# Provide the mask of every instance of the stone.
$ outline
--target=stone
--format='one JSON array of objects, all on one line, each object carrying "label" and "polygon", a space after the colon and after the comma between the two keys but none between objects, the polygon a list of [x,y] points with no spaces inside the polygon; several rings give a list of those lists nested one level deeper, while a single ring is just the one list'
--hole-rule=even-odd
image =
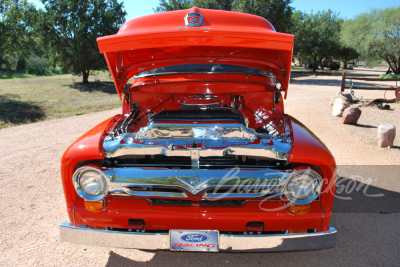
[{"label": "stone", "polygon": [[377,134],[378,140],[378,146],[381,147],[393,147],[393,143],[396,135],[396,128],[394,125],[388,124],[383,124],[385,125],[380,125],[378,128],[378,136]]},{"label": "stone", "polygon": [[341,93],[341,94],[345,99],[346,97],[347,102],[352,103],[353,102],[352,95],[349,93]]},{"label": "stone", "polygon": [[345,109],[343,113],[343,124],[349,124],[356,125],[358,120],[360,117],[362,112],[361,111],[358,107],[349,107]]},{"label": "stone", "polygon": [[333,105],[333,106],[338,103],[339,103],[343,104],[346,108],[350,106],[350,102],[349,104],[345,99],[341,98],[336,98],[335,100],[334,98]]},{"label": "stone", "polygon": [[352,97],[350,93],[344,93],[340,92],[338,93],[334,96],[331,99],[330,103],[333,107],[335,99],[342,99],[344,104],[345,102],[346,104],[344,105],[352,103]]},{"label": "stone", "polygon": [[335,103],[333,107],[332,114],[333,116],[340,117],[342,116],[343,112],[346,108],[346,106],[339,102],[337,103]]}]

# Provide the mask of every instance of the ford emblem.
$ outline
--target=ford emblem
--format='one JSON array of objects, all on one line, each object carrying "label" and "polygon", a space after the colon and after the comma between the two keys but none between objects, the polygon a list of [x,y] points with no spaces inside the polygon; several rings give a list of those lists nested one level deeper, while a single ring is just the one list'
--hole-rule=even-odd
[{"label": "ford emblem", "polygon": [[185,18],[185,22],[186,26],[201,26],[201,25],[203,21],[203,17],[200,13],[194,12],[190,13],[188,13]]},{"label": "ford emblem", "polygon": [[190,242],[203,242],[208,240],[209,239],[208,236],[200,234],[186,234],[182,236],[179,238],[183,241]]}]

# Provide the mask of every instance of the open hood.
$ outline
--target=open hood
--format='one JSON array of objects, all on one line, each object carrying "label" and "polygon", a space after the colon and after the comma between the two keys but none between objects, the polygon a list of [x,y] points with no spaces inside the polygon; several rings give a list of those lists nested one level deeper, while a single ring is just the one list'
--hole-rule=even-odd
[{"label": "open hood", "polygon": [[155,14],[137,18],[129,21],[123,25],[117,34],[98,38],[97,40],[100,52],[104,54],[120,98],[129,78],[142,72],[157,68],[173,65],[199,63],[242,65],[267,71],[278,77],[286,97],[290,75],[294,36],[289,34],[277,33],[271,23],[265,19],[254,15],[227,11],[203,9],[193,7],[192,9],[175,11]]}]

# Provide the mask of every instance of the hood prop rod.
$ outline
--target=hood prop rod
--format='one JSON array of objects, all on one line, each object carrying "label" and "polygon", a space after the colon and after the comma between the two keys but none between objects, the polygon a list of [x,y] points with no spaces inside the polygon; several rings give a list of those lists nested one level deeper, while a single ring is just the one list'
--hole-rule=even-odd
[{"label": "hood prop rod", "polygon": [[174,95],[172,93],[171,96],[166,99],[149,110],[145,111],[144,112],[141,116],[137,117],[136,117],[131,121],[133,122],[137,122],[135,121],[139,120],[145,116],[150,113],[157,108],[163,104],[170,99],[173,98]]},{"label": "hood prop rod", "polygon": [[130,124],[133,123],[138,126],[135,122],[139,120],[147,114],[161,105],[173,97],[173,93],[171,96],[160,103],[151,109],[146,111],[139,117],[137,116],[143,111],[139,110],[138,111],[139,105],[136,100],[132,107],[132,111],[124,121],[116,132],[117,132],[124,129],[125,128]]}]

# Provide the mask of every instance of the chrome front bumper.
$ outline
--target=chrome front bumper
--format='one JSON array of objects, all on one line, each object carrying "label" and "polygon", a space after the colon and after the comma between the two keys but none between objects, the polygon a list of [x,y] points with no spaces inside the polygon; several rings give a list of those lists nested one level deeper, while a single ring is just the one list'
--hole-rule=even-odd
[{"label": "chrome front bumper", "polygon": [[[290,251],[296,251],[315,250],[333,248],[336,242],[336,229],[331,227],[328,231],[324,232],[300,234],[259,235],[232,235],[220,234],[219,247],[219,251],[234,252],[267,252]],[[113,247],[152,250],[170,250],[170,238],[168,233],[125,232],[110,230],[97,230],[88,228],[83,225],[69,223],[64,223],[60,224],[60,229],[61,239],[65,241],[80,244]]]}]

